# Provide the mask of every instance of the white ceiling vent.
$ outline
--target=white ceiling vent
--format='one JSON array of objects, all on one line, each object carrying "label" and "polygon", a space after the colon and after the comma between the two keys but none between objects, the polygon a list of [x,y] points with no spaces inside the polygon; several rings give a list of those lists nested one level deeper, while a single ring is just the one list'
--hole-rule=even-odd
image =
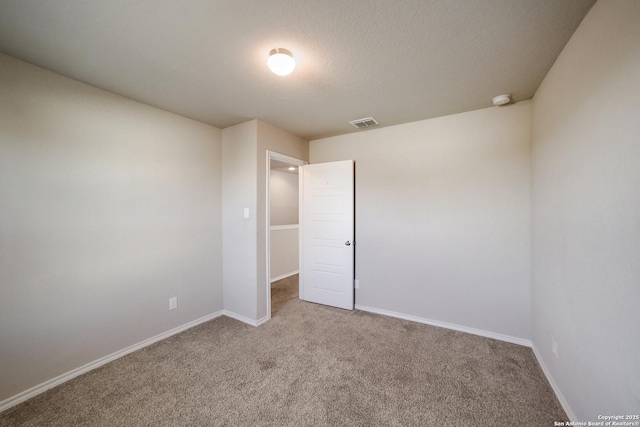
[{"label": "white ceiling vent", "polygon": [[348,122],[352,125],[357,128],[364,128],[371,127],[379,125],[379,123],[376,119],[372,117],[367,117],[369,118],[364,118],[355,120]]}]

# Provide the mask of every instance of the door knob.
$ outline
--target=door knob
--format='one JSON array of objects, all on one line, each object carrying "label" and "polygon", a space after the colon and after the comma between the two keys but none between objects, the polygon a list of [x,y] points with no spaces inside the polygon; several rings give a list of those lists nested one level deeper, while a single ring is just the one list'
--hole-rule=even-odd
[{"label": "door knob", "polygon": [[350,246],[351,244],[351,242],[350,241],[346,241],[345,244],[346,246]]}]

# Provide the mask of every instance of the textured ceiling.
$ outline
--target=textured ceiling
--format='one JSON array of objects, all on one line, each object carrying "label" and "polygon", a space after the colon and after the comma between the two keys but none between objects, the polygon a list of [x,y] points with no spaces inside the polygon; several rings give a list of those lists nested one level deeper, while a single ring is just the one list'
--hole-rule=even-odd
[{"label": "textured ceiling", "polygon": [[[0,0],[0,51],[12,56],[112,92],[222,128],[256,118],[309,139],[357,131],[346,122],[371,115],[385,126],[489,107],[492,96],[512,92],[515,102],[531,98],[548,70],[595,0],[182,0]],[[266,66],[268,52],[275,47],[291,49],[297,62],[297,69],[289,77],[274,76]]]}]

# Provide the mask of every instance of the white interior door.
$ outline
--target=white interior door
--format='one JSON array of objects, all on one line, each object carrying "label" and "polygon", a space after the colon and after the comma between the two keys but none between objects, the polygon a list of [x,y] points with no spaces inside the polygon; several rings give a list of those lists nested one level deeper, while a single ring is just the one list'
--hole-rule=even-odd
[{"label": "white interior door", "polygon": [[354,161],[343,161],[305,165],[300,168],[300,188],[301,192],[300,217],[301,230],[300,235],[300,297],[306,301],[352,310],[354,305],[354,201]]}]

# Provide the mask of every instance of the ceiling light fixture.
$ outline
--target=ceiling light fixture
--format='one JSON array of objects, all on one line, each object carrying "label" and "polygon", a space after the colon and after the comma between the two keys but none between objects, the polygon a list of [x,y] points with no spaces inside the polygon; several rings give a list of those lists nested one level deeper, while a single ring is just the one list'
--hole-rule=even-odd
[{"label": "ceiling light fixture", "polygon": [[271,50],[267,63],[272,72],[280,76],[285,76],[291,73],[294,69],[296,64],[291,52],[289,50],[281,48],[276,48]]},{"label": "ceiling light fixture", "polygon": [[509,94],[505,94],[494,97],[492,101],[494,106],[500,106],[505,105],[511,102],[511,95]]},{"label": "ceiling light fixture", "polygon": [[293,171],[297,170],[296,169],[295,167],[289,167],[288,170]]}]

